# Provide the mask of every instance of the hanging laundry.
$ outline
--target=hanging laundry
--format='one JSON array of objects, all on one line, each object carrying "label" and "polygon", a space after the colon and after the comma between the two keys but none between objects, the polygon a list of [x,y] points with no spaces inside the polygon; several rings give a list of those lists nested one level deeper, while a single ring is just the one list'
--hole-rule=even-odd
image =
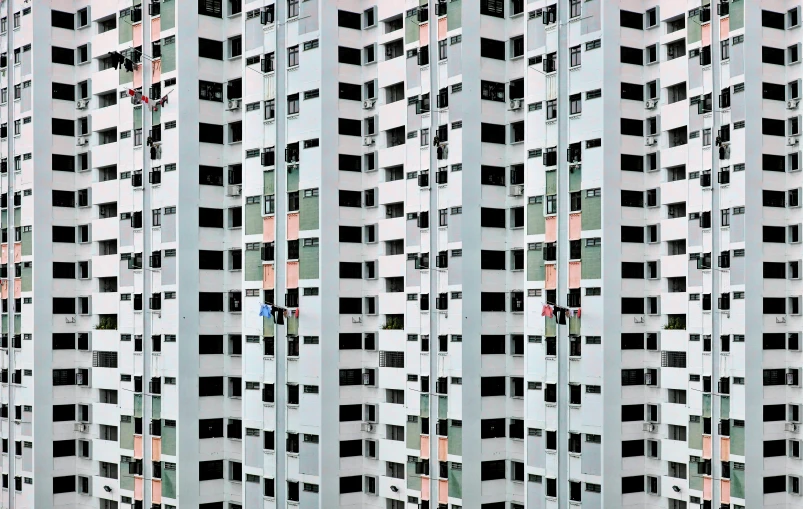
[{"label": "hanging laundry", "polygon": [[274,323],[276,324],[283,325],[284,323],[284,311],[282,308],[274,307],[273,309],[273,313]]},{"label": "hanging laundry", "polygon": [[443,159],[443,150],[441,146],[438,146],[437,149],[437,159],[439,160]]},{"label": "hanging laundry", "polygon": [[566,315],[566,309],[564,308],[560,308],[556,307],[555,310],[555,315],[557,324],[561,325],[565,325],[567,324]]},{"label": "hanging laundry", "polygon": [[150,158],[153,160],[157,159],[157,149],[155,146],[151,146],[150,149]]},{"label": "hanging laundry", "polygon": [[290,316],[290,314],[287,309],[283,309],[283,315],[286,317]]},{"label": "hanging laundry", "polygon": [[168,97],[166,94],[165,96],[161,98],[160,103],[163,108],[168,102]]},{"label": "hanging laundry", "polygon": [[439,146],[440,141],[438,136],[434,136],[433,141],[433,146]]},{"label": "hanging laundry", "polygon": [[134,72],[134,64],[132,60],[127,58],[125,58],[123,64],[126,71],[131,73]]},{"label": "hanging laundry", "polygon": [[576,311],[576,317],[579,318],[581,317],[581,308],[577,308]]},{"label": "hanging laundry", "polygon": [[543,303],[541,316],[551,318],[553,317],[553,307],[548,304],[544,304]]},{"label": "hanging laundry", "polygon": [[298,308],[294,310],[294,314],[295,318],[299,318],[299,315],[300,313]]},{"label": "hanging laundry", "polygon": [[267,318],[271,318],[271,306],[267,304],[262,303],[260,306],[259,316]]}]

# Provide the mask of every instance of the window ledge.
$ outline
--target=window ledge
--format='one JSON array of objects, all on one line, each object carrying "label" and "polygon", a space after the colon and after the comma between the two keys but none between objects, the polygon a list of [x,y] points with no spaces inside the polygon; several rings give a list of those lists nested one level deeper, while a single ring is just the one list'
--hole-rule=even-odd
[{"label": "window ledge", "polygon": [[[287,72],[293,72],[298,70],[300,66],[301,65],[298,65],[290,67],[287,68]],[[291,20],[288,20],[288,24],[290,21]]]},{"label": "window ledge", "polygon": [[582,65],[583,64],[572,67],[569,68],[569,72],[573,72],[578,71],[582,69]]},{"label": "window ledge", "polygon": [[299,113],[293,113],[295,114],[288,115],[287,118],[288,121],[298,119],[300,115]]}]

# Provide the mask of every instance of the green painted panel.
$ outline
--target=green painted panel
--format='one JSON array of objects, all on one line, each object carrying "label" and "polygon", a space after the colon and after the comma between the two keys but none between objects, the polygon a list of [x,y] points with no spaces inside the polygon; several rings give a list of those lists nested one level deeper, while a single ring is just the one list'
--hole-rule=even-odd
[{"label": "green painted panel", "polygon": [[161,109],[157,109],[157,110],[152,111],[152,117],[151,124],[154,126],[158,126],[161,122]]},{"label": "green painted panel", "polygon": [[19,333],[21,331],[22,327],[21,323],[22,319],[21,314],[15,314],[14,317],[14,327],[15,333]]},{"label": "green painted panel", "polygon": [[416,474],[415,462],[407,462],[407,488],[413,490],[420,491],[422,483],[420,474]]},{"label": "green painted panel", "polygon": [[134,429],[133,416],[129,423],[121,420],[119,437],[120,443],[120,448],[129,450],[133,450],[134,446]]},{"label": "green painted panel", "polygon": [[32,231],[23,231],[22,236],[22,255],[25,256],[32,255]]},{"label": "green painted panel", "polygon": [[420,34],[419,33],[419,26],[417,20],[417,16],[405,17],[405,42],[407,44],[419,41]]},{"label": "green painted panel", "polygon": [[245,206],[245,235],[259,234],[263,234],[263,221],[261,213],[261,203],[247,203]]},{"label": "green painted panel", "polygon": [[163,426],[162,433],[162,453],[168,455],[172,456],[176,456],[176,426]]},{"label": "green painted panel", "polygon": [[271,195],[275,193],[275,174],[273,170],[263,172],[264,180],[264,195]]},{"label": "green painted panel", "polygon": [[429,398],[429,394],[421,394],[420,405],[420,415],[423,417],[429,417],[430,411]]},{"label": "green painted panel", "polygon": [[7,223],[7,210],[2,210],[1,220],[2,224],[2,228],[6,228],[8,226]]},{"label": "green painted panel", "polygon": [[288,192],[294,192],[298,191],[300,173],[300,169],[288,169],[286,186]]},{"label": "green painted panel", "polygon": [[448,429],[448,440],[447,442],[448,454],[457,455],[462,455],[462,426],[454,426],[450,423]]},{"label": "green painted panel", "polygon": [[546,195],[552,195],[557,193],[557,171],[546,171]]},{"label": "green painted panel", "polygon": [[2,332],[4,333],[8,333],[8,315],[3,313],[2,318]]},{"label": "green painted panel", "polygon": [[316,246],[301,246],[299,249],[299,279],[319,279],[319,246],[315,245]]},{"label": "green painted panel", "polygon": [[541,234],[545,234],[545,219],[543,213],[543,203],[528,203],[527,208],[527,235]]},{"label": "green painted panel", "polygon": [[167,498],[176,499],[176,470],[163,468],[162,471],[162,496]]},{"label": "green painted panel", "polygon": [[172,0],[162,0],[161,4],[160,13],[161,18],[160,27],[161,30],[164,31],[175,27],[175,9],[176,1]]},{"label": "green painted panel", "polygon": [[125,490],[133,491],[135,483],[134,481],[134,477],[132,474],[128,474],[128,465],[124,463],[121,466],[120,470],[121,474],[120,479],[120,489]]},{"label": "green painted panel", "polygon": [[462,498],[462,470],[458,470],[450,468],[448,472],[448,496],[456,498]]},{"label": "green painted panel", "polygon": [[287,324],[287,335],[298,335],[298,318],[290,316],[286,316],[285,320]]},{"label": "green painted panel", "polygon": [[586,246],[584,242],[581,241],[581,257],[582,261],[581,266],[581,279],[601,279],[601,246]]},{"label": "green painted panel", "polygon": [[417,418],[416,422],[411,422],[408,420],[406,427],[406,447],[409,449],[420,449],[421,438],[420,431],[420,422]]},{"label": "green painted panel", "polygon": [[263,267],[261,259],[261,254],[259,250],[245,250],[245,265],[244,269],[246,281],[261,281],[263,276]]},{"label": "green painted panel", "polygon": [[726,420],[730,418],[729,414],[730,412],[730,397],[726,396],[720,396],[720,408],[721,412],[719,417]]},{"label": "green painted panel", "polygon": [[581,230],[594,230],[601,229],[601,197],[587,197],[584,192],[581,198],[581,206],[582,210],[581,221]]},{"label": "green painted panel", "polygon": [[[696,15],[688,17],[688,20],[686,24],[687,32],[687,44],[691,44],[702,40],[702,27],[700,24],[700,17],[698,13]],[[732,25],[733,23],[733,14],[731,11],[731,29],[733,29]],[[733,11],[733,5],[730,10]]]},{"label": "green painted panel", "polygon": [[581,327],[581,318],[577,317],[569,317],[569,334],[574,335],[580,335]]},{"label": "green painted panel", "polygon": [[21,278],[21,291],[26,292],[32,291],[32,267],[26,267],[23,263]]},{"label": "green painted panel", "polygon": [[134,394],[134,417],[138,418],[142,417],[143,405],[142,394]]},{"label": "green painted panel", "polygon": [[580,168],[574,168],[570,169],[569,176],[569,192],[577,192],[581,190],[582,172]]},{"label": "green painted panel", "polygon": [[142,113],[141,106],[135,106],[133,109],[133,117],[134,129],[141,129],[142,127]]},{"label": "green painted panel", "polygon": [[729,10],[730,20],[729,24],[729,28],[731,31],[739,29],[744,28],[745,24],[744,19],[744,0],[731,0],[731,4]]},{"label": "green painted panel", "polygon": [[273,318],[269,318],[265,317],[263,320],[263,336],[268,337],[275,337],[275,324]]},{"label": "green painted panel", "polygon": [[152,396],[152,419],[161,419],[161,404],[162,404],[160,396]]},{"label": "green painted panel", "polygon": [[527,250],[527,281],[545,281],[545,265],[543,259],[543,250]]},{"label": "green painted panel", "polygon": [[689,489],[694,490],[703,491],[703,476],[698,474],[697,473],[697,463],[690,463],[690,467],[689,469],[690,473],[689,478]]},{"label": "green painted panel", "polygon": [[176,48],[175,39],[173,37],[162,40],[162,58],[161,56],[162,67],[161,72],[164,73],[171,72],[176,70]]},{"label": "green painted panel", "polygon": [[119,82],[121,85],[131,83],[133,82],[133,76],[134,76],[133,72],[127,72],[122,65],[119,70]]},{"label": "green painted panel", "polygon": [[120,44],[124,44],[133,40],[133,27],[131,24],[131,15],[127,13],[127,15],[119,17],[117,26],[118,32],[118,41]]},{"label": "green painted panel", "polygon": [[711,411],[712,407],[711,396],[710,394],[702,394],[702,418],[711,418]]},{"label": "green painted panel", "polygon": [[21,207],[15,207],[14,210],[14,225],[17,226],[21,225]]},{"label": "green painted panel", "polygon": [[745,472],[743,468],[739,469],[734,468],[734,464],[735,463],[731,462],[731,484],[730,495],[737,498],[744,499],[745,497],[744,482],[745,484]]},{"label": "green painted panel", "polygon": [[555,320],[550,318],[545,318],[545,331],[544,333],[546,337],[556,337],[557,333],[557,325]]},{"label": "green painted panel", "polygon": [[[462,0],[453,0],[448,3],[447,18],[447,30],[451,31],[455,29],[461,28],[462,24]],[[450,52],[452,49],[450,47]]]},{"label": "green painted panel", "polygon": [[318,196],[312,196],[308,197],[300,197],[300,208],[299,229],[303,231],[310,230],[315,230],[319,228],[319,200]]},{"label": "green painted panel", "polygon": [[438,419],[447,419],[448,403],[448,396],[438,396]]},{"label": "green painted panel", "polygon": [[737,426],[731,425],[730,453],[735,455],[744,456],[745,452],[745,430],[744,426]]},{"label": "green painted panel", "polygon": [[703,429],[701,420],[698,422],[690,421],[688,431],[688,447],[691,449],[702,450],[702,433]]}]

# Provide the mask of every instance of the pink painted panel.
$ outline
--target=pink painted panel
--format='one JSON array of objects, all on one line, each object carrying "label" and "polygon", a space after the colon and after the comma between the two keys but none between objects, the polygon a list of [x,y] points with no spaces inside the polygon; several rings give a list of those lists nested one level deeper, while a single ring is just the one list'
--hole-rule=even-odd
[{"label": "pink painted panel", "polygon": [[265,264],[267,265],[263,265],[263,289],[273,289],[275,280],[274,273],[275,272],[274,265],[270,264]]},{"label": "pink painted panel", "polygon": [[263,242],[273,242],[275,239],[275,229],[274,224],[275,220],[274,216],[267,216],[263,218]]},{"label": "pink painted panel", "polygon": [[448,445],[447,438],[443,437],[438,437],[438,461],[447,461],[448,451]]},{"label": "pink painted panel", "polygon": [[727,40],[729,36],[729,17],[720,19],[720,40]]},{"label": "pink painted panel", "polygon": [[721,504],[730,504],[730,480],[726,480],[722,479],[721,482]]},{"label": "pink painted panel", "polygon": [[429,45],[429,30],[428,23],[423,23],[425,24],[420,25],[419,29],[420,39],[420,46],[423,47]]},{"label": "pink painted panel", "polygon": [[554,215],[545,219],[545,242],[556,242],[557,219]]},{"label": "pink painted panel", "polygon": [[286,275],[286,287],[289,289],[298,288],[299,284],[299,262],[287,262]]},{"label": "pink painted panel", "polygon": [[133,84],[134,88],[138,88],[142,86],[142,65],[135,65],[134,70]]},{"label": "pink painted panel", "polygon": [[552,289],[556,289],[556,268],[555,264],[549,264],[545,266],[545,288],[550,290]]},{"label": "pink painted panel", "polygon": [[569,262],[569,288],[571,289],[580,288],[581,284],[581,262]]},{"label": "pink painted panel", "polygon": [[2,298],[4,299],[8,298],[8,289],[7,282],[8,281],[4,280],[0,283],[2,290]]},{"label": "pink painted panel", "polygon": [[134,435],[134,458],[143,458],[143,445],[142,441],[143,439],[141,435]]},{"label": "pink painted panel", "polygon": [[142,40],[143,36],[142,31],[142,24],[140,23],[133,26],[133,47],[137,47],[142,45]]},{"label": "pink painted panel", "polygon": [[152,457],[153,461],[161,461],[161,437],[152,437]]},{"label": "pink painted panel", "polygon": [[299,237],[299,216],[298,212],[293,214],[287,214],[287,240],[297,240]]},{"label": "pink painted panel", "polygon": [[15,278],[14,283],[14,298],[16,299],[21,298],[21,279],[19,278]]},{"label": "pink painted panel", "polygon": [[152,41],[157,41],[161,38],[160,31],[160,23],[161,17],[157,17],[152,19],[151,24],[152,25],[151,29],[151,33]]},{"label": "pink painted panel", "polygon": [[422,476],[421,479],[422,484],[421,485],[421,496],[422,500],[430,500],[430,478],[427,476]]},{"label": "pink painted panel", "polygon": [[448,29],[447,26],[447,17],[446,19],[445,17],[438,20],[438,40],[442,40],[446,38]]},{"label": "pink painted panel", "polygon": [[730,437],[721,437],[721,461],[730,461]]},{"label": "pink painted panel", "polygon": [[581,237],[581,233],[582,229],[581,224],[581,216],[580,212],[575,214],[570,214],[569,219],[569,240],[579,240]]},{"label": "pink painted panel", "polygon": [[430,455],[430,437],[427,435],[421,435],[420,454],[420,459],[429,459]]},{"label": "pink painted panel", "polygon": [[3,244],[2,247],[2,264],[6,264],[7,263],[8,255],[8,249],[6,244]]},{"label": "pink painted panel", "polygon": [[438,500],[439,504],[448,504],[448,480],[438,480]]},{"label": "pink painted panel", "polygon": [[161,504],[162,498],[162,489],[161,480],[152,480],[152,502],[155,504]]},{"label": "pink painted panel", "polygon": [[156,82],[161,81],[161,60],[156,60],[152,62],[152,82]]},{"label": "pink painted panel", "polygon": [[712,500],[712,478],[706,476],[703,480],[704,484],[703,489],[703,496],[704,500]]},{"label": "pink painted panel", "polygon": [[18,263],[22,261],[22,257],[21,252],[22,251],[21,246],[21,242],[16,242],[15,245],[15,254],[14,252],[15,258],[15,263]]},{"label": "pink painted panel", "polygon": [[139,477],[135,477],[135,486],[134,495],[136,500],[143,500],[144,482],[143,478]]},{"label": "pink painted panel", "polygon": [[706,46],[710,45],[711,41],[711,25],[710,23],[702,26],[702,46]]},{"label": "pink painted panel", "polygon": [[707,436],[703,435],[703,458],[707,459],[711,459],[712,451],[712,447],[711,436]]}]

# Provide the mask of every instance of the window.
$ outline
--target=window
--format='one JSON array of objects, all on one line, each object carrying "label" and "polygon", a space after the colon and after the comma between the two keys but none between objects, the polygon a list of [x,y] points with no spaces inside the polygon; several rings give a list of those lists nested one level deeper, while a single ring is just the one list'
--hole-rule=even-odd
[{"label": "window", "polygon": [[570,95],[569,99],[570,103],[570,115],[580,114],[582,111],[582,99],[581,101],[582,94],[573,94],[575,95]]},{"label": "window", "polygon": [[643,49],[622,46],[620,48],[620,59],[621,63],[636,65],[642,66],[644,62]]},{"label": "window", "polygon": [[575,46],[570,48],[570,67],[576,67],[581,65],[581,46]]},{"label": "window", "polygon": [[506,60],[505,53],[505,42],[487,38],[481,38],[481,57],[482,57],[500,60]]},{"label": "window", "polygon": [[298,45],[288,48],[288,68],[295,67],[299,65],[299,49]]},{"label": "window", "polygon": [[199,38],[199,42],[198,46],[199,50],[199,57],[219,60],[223,60],[223,42],[204,38]]}]

